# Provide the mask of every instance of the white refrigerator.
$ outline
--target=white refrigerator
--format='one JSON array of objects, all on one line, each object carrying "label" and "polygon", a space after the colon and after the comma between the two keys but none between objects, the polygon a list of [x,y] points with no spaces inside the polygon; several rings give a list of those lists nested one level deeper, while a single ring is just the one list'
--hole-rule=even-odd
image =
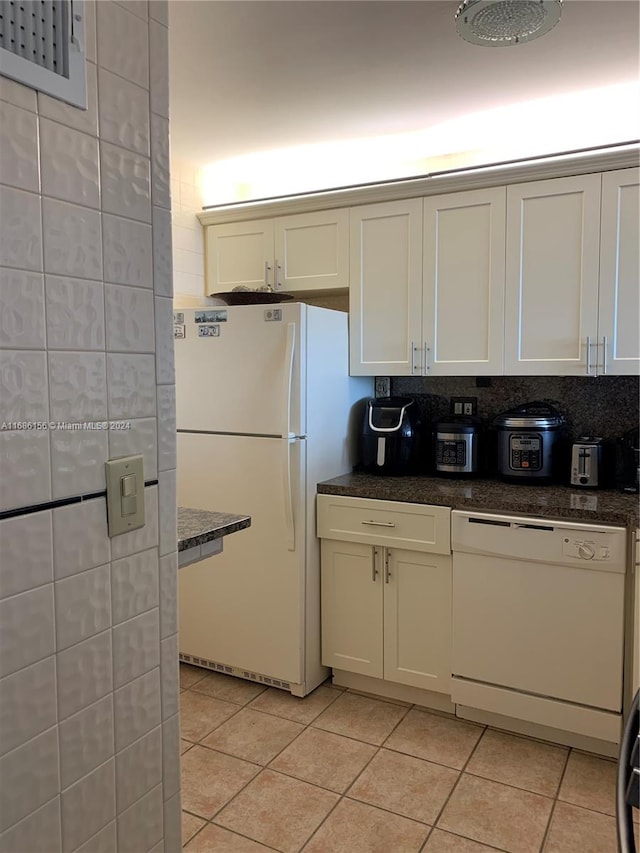
[{"label": "white refrigerator", "polygon": [[315,498],[317,482],[350,471],[357,460],[358,439],[365,399],[373,394],[372,380],[348,376],[348,318],[345,313],[291,302],[271,305],[247,305],[179,311],[175,316],[178,505],[252,516],[251,527],[225,538],[222,553],[179,571],[179,648],[181,660],[288,690],[297,697],[306,695],[327,677],[328,670],[321,665],[319,541],[315,532]]}]

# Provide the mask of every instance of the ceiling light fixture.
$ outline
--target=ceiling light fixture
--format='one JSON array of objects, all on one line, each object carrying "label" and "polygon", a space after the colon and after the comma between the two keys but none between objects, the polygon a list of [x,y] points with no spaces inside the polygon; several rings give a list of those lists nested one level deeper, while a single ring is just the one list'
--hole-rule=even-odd
[{"label": "ceiling light fixture", "polygon": [[456,30],[462,38],[473,44],[487,46],[507,46],[531,41],[549,32],[557,23],[561,17],[562,0],[463,0],[456,13]]}]

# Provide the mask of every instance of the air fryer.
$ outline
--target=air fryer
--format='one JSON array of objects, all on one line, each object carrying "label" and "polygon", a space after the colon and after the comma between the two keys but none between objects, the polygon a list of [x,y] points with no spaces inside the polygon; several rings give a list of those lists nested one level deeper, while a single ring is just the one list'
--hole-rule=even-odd
[{"label": "air fryer", "polygon": [[371,473],[397,475],[409,473],[414,469],[417,459],[420,422],[416,402],[411,398],[399,397],[368,399],[361,434],[361,467],[363,471]]}]

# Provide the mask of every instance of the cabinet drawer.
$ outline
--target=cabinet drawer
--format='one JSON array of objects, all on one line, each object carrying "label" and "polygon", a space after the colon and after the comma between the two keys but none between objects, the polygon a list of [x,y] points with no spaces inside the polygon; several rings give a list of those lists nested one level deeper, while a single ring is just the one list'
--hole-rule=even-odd
[{"label": "cabinet drawer", "polygon": [[437,506],[390,501],[346,497],[321,494],[317,496],[317,535],[322,538],[363,543],[443,554],[450,554],[450,508]]}]

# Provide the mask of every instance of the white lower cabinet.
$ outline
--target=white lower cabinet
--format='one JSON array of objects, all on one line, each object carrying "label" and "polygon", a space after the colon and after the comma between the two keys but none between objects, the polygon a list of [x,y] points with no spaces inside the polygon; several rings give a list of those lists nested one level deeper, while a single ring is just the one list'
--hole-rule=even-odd
[{"label": "white lower cabinet", "polygon": [[318,534],[321,539],[322,636],[322,663],[332,668],[440,693],[450,693],[451,605],[451,564],[449,522],[450,512],[448,508],[336,496],[318,495]]}]

